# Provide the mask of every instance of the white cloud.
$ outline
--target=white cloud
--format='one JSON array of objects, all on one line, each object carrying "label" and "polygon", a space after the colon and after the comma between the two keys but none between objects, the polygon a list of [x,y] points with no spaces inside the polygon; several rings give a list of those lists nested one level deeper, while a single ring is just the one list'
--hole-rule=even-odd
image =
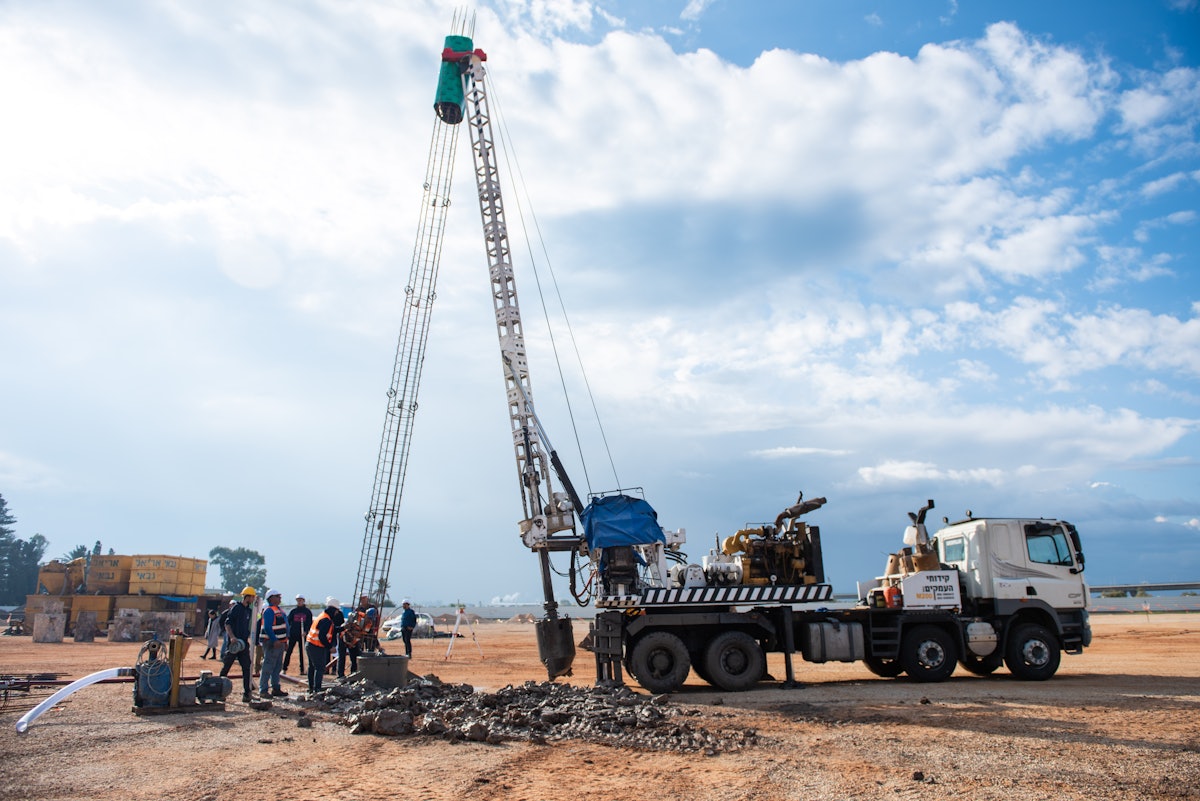
[{"label": "white cloud", "polygon": [[1182,319],[1141,309],[1128,309],[1116,306],[1102,308],[1093,313],[1079,314],[1067,312],[1054,300],[1019,297],[1009,307],[993,312],[985,311],[975,304],[959,303],[947,305],[944,320],[931,327],[931,335],[945,347],[970,342],[978,346],[997,346],[1032,367],[1046,379],[1057,380],[1108,367],[1120,365],[1133,369],[1177,371],[1186,375],[1200,375],[1200,317]]},{"label": "white cloud", "polygon": [[858,470],[859,477],[868,485],[923,483],[940,483],[963,484],[983,483],[998,486],[1004,482],[1005,474],[1003,470],[990,468],[942,469],[933,464],[913,461],[888,461],[872,467],[863,467]]},{"label": "white cloud", "polygon": [[[510,26],[529,27],[534,34],[541,37],[546,37],[573,29],[587,31],[591,29],[593,17],[599,11],[590,0],[499,0],[498,7]],[[611,24],[612,16],[603,13],[603,18]]]},{"label": "white cloud", "polygon": [[1143,196],[1150,198],[1176,190],[1193,178],[1192,174],[1185,172],[1179,171],[1155,180],[1149,181],[1143,184],[1140,191]]},{"label": "white cloud", "polygon": [[1089,288],[1098,291],[1108,291],[1119,285],[1130,282],[1140,283],[1174,274],[1168,265],[1173,261],[1168,254],[1161,253],[1148,257],[1144,256],[1139,248],[1102,245],[1097,248],[1097,255],[1100,260],[1095,276],[1089,283]]},{"label": "white cloud", "polygon": [[780,447],[753,451],[751,455],[767,459],[774,459],[809,456],[843,456],[852,454],[851,450],[840,449],[792,446],[790,447]]},{"label": "white cloud", "polygon": [[688,0],[688,3],[680,14],[681,19],[692,21],[697,20],[702,16],[708,7],[712,4],[713,0]]},{"label": "white cloud", "polygon": [[1130,136],[1134,145],[1142,151],[1151,153],[1178,148],[1184,153],[1193,151],[1197,115],[1200,111],[1200,70],[1186,67],[1179,67],[1160,74],[1143,75],[1141,84],[1120,94],[1116,109],[1122,118],[1117,130]]}]

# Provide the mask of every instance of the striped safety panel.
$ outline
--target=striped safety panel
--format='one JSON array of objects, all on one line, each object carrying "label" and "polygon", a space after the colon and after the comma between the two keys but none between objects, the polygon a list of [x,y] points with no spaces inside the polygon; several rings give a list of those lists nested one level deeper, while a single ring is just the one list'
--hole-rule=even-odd
[{"label": "striped safety panel", "polygon": [[646,606],[705,605],[721,606],[772,603],[798,603],[826,601],[832,599],[832,586],[825,584],[812,584],[808,585],[702,587],[698,588],[648,589],[637,595],[602,596],[596,599],[596,608],[632,608]]}]

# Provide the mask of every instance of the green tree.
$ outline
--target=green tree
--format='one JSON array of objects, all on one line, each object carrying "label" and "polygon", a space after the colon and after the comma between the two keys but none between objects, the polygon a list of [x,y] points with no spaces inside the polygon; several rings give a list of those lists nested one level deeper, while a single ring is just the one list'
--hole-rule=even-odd
[{"label": "green tree", "polygon": [[28,541],[17,538],[12,527],[17,521],[8,509],[6,500],[0,494],[0,605],[18,605],[24,603],[25,596],[36,592],[38,567],[48,544],[46,538],[36,533]]},{"label": "green tree", "polygon": [[252,586],[262,591],[266,584],[265,558],[256,551],[244,548],[231,549],[219,546],[209,551],[210,562],[221,569],[221,587],[230,593],[237,594],[246,586]]},{"label": "green tree", "polygon": [[84,545],[77,545],[61,557],[60,556],[60,561],[65,562],[72,562],[74,559],[86,557],[89,553],[89,549]]},{"label": "green tree", "polygon": [[15,535],[15,531],[10,527],[17,522],[15,517],[12,516],[7,507],[7,502],[0,493],[0,535],[10,537]]}]

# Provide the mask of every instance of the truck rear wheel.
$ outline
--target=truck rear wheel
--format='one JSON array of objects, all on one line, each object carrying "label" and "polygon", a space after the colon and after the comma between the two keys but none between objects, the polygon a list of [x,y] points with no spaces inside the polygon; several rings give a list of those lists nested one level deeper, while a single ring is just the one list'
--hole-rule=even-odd
[{"label": "truck rear wheel", "polygon": [[758,642],[748,634],[740,631],[729,631],[716,636],[705,649],[704,666],[707,681],[720,689],[731,692],[748,690],[760,681],[765,673],[766,663],[765,656]]},{"label": "truck rear wheel", "polygon": [[947,632],[937,626],[927,625],[919,625],[906,632],[902,641],[899,660],[908,676],[917,682],[940,682],[950,677],[956,667],[958,656],[954,641]]},{"label": "truck rear wheel", "polygon": [[1004,661],[1010,672],[1017,678],[1023,680],[1037,681],[1049,679],[1057,672],[1061,658],[1061,651],[1057,638],[1047,629],[1039,624],[1027,623],[1016,627],[1009,636],[1006,647]]},{"label": "truck rear wheel", "polygon": [[630,671],[644,689],[657,694],[674,692],[682,686],[691,668],[690,658],[686,646],[678,636],[666,631],[651,631],[640,638],[633,647],[629,661]]}]

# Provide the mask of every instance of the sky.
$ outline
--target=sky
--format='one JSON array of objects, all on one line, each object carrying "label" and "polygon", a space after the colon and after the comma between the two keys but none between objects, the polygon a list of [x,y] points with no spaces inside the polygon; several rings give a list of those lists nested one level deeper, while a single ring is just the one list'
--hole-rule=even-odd
[{"label": "sky", "polygon": [[[1090,3],[813,0],[489,0],[475,4],[474,45],[486,51],[491,98],[506,146],[502,168],[535,404],[549,435],[582,492],[640,487],[667,529],[685,528],[693,562],[737,528],[772,520],[800,494],[829,500],[807,520],[821,529],[828,578],[838,593],[879,574],[912,512],[934,498],[932,521],[966,515],[1057,517],[1079,526],[1091,584],[1200,580],[1200,1]],[[253,548],[265,556],[269,584],[287,596],[349,596],[353,590],[419,214],[440,51],[457,5],[439,0],[218,3],[0,2],[0,376],[0,487],[21,537],[46,536],[50,558],[99,540],[107,552],[205,557],[214,546]],[[426,603],[539,602],[538,564],[517,537],[521,508],[467,136],[460,141],[392,574],[393,594]]]}]

